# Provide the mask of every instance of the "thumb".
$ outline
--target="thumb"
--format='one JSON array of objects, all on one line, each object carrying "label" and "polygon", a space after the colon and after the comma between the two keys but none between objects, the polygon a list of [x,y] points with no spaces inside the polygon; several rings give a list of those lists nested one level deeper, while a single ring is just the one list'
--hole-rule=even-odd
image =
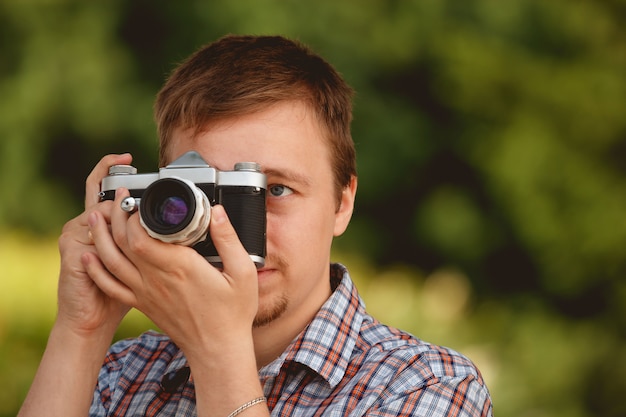
[{"label": "thumb", "polygon": [[220,258],[221,258],[224,272],[228,275],[235,278],[251,274],[256,275],[256,268],[240,240],[234,228],[228,218],[226,211],[222,205],[214,205],[211,210],[211,217],[209,229],[211,238]]}]

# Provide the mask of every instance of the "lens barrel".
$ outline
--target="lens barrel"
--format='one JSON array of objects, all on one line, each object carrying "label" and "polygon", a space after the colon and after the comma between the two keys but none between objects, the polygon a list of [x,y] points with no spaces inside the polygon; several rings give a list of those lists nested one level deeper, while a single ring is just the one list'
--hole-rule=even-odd
[{"label": "lens barrel", "polygon": [[190,246],[206,238],[210,220],[210,204],[205,194],[190,181],[182,178],[174,177],[170,177],[157,180],[150,184],[143,193],[139,210],[141,223],[150,236],[165,242],[182,244]]}]

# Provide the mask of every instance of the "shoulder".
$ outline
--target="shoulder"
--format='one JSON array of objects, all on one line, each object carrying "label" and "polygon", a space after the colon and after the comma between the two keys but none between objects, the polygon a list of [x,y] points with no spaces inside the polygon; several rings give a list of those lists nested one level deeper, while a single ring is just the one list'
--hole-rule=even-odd
[{"label": "shoulder", "polygon": [[358,349],[372,360],[379,360],[385,362],[391,362],[397,365],[398,372],[410,372],[414,373],[423,380],[471,376],[482,380],[480,373],[471,360],[454,349],[426,342],[410,334],[395,328],[383,324],[368,316],[361,329],[361,337]]},{"label": "shoulder", "polygon": [[[334,340],[338,338],[327,329],[348,329],[344,332],[335,332],[345,340],[352,340],[354,344],[348,361],[352,372],[369,373],[375,382],[391,383],[394,378],[413,387],[425,386],[450,380],[467,379],[475,380],[484,385],[482,376],[474,364],[465,356],[450,348],[426,342],[406,332],[382,323],[367,313],[365,306],[346,268],[338,263],[331,266],[331,276],[335,279],[336,290],[331,300],[335,302],[326,306],[329,313],[341,325],[335,326],[319,325],[327,331],[315,340]],[[342,351],[335,354],[345,355],[348,344],[344,344]]]},{"label": "shoulder", "polygon": [[471,360],[457,351],[447,347],[425,342],[410,334],[382,324],[369,316],[362,326],[360,342],[357,347],[362,357],[361,364],[374,379],[379,379],[374,383],[385,387],[374,408],[389,410],[398,408],[424,411],[433,407],[456,411],[461,415],[482,416],[491,415],[491,401],[489,392],[480,372]]}]

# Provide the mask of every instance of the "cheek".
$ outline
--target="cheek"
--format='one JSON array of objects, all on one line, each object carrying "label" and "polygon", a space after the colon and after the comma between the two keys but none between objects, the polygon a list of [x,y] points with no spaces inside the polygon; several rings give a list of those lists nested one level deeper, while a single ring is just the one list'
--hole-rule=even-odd
[{"label": "cheek", "polygon": [[319,213],[312,213],[303,211],[299,211],[295,214],[287,215],[273,215],[268,212],[267,223],[267,244],[268,252],[275,250],[279,250],[282,254],[291,253],[296,254],[292,256],[301,256],[297,253],[306,253],[310,254],[316,251],[329,251],[330,245],[332,241],[334,228],[334,216],[324,216]]},{"label": "cheek", "polygon": [[268,213],[267,220],[267,246],[268,252],[278,249],[282,252],[291,248],[296,244],[303,233],[300,225],[295,221],[286,216],[279,216]]}]

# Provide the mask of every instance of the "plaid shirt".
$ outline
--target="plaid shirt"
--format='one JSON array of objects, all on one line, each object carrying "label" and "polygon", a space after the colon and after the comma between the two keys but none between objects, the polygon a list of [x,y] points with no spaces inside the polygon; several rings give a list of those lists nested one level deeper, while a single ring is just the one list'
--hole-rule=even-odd
[{"label": "plaid shirt", "polygon": [[[330,269],[334,292],[308,326],[291,344],[282,355],[259,371],[259,376],[272,416],[289,416],[493,416],[489,392],[479,372],[467,358],[450,349],[425,343],[408,334],[381,324],[366,313],[364,305],[345,268],[335,263]],[[120,341],[111,347],[100,373],[89,416],[196,416],[193,376],[188,379],[188,367],[184,355],[166,336],[153,332],[148,332],[135,339]],[[172,380],[171,386],[165,389],[167,376]]]}]

